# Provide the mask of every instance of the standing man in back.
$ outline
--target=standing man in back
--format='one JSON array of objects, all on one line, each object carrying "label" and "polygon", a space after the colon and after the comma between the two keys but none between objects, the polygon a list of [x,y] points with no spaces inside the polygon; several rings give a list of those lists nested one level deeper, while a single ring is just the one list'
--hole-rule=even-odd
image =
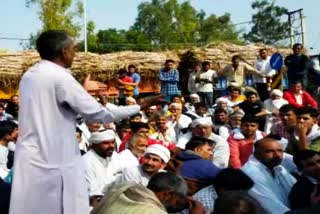
[{"label": "standing man in back", "polygon": [[203,62],[202,63],[202,70],[199,75],[198,73],[198,78],[196,79],[196,83],[198,83],[198,89],[197,91],[201,99],[202,100],[200,101],[205,103],[207,107],[211,107],[213,104],[214,94],[213,87],[213,83],[215,83],[215,80],[217,77],[216,71],[210,69],[210,63],[209,61],[205,61]]},{"label": "standing man in back", "polygon": [[76,139],[76,116],[79,114],[88,121],[107,124],[130,116],[139,112],[140,108],[138,105],[119,107],[115,110],[111,111],[100,104],[91,96],[84,89],[74,78],[68,69],[72,64],[75,54],[75,45],[72,38],[64,31],[52,30],[41,34],[36,42],[36,46],[42,60],[29,69],[23,76],[19,86],[20,96],[19,123],[19,136],[15,153],[14,174],[10,208],[10,214],[20,214],[24,213],[41,214],[45,213],[56,214],[89,214],[89,203],[83,163],[81,159],[80,152]]},{"label": "standing man in back", "polygon": [[292,48],[293,52],[294,53],[286,57],[284,62],[286,67],[287,67],[287,74],[288,78],[289,88],[293,86],[296,81],[301,81],[304,87],[306,87],[307,81],[307,64],[309,60],[307,56],[302,53],[303,49],[303,45],[299,43],[295,43]]},{"label": "standing man in back", "polygon": [[161,84],[161,93],[165,98],[169,103],[175,95],[179,95],[180,93],[179,89],[178,88],[179,78],[179,74],[178,70],[174,68],[174,61],[171,59],[169,59],[165,61],[165,67],[160,70],[160,77],[159,77]]}]

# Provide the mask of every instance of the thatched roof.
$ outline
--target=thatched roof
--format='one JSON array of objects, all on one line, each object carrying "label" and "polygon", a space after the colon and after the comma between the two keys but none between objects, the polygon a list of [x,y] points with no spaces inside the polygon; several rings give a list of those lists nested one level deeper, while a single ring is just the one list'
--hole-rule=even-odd
[{"label": "thatched roof", "polygon": [[[141,75],[144,80],[155,80],[157,76],[159,68],[163,66],[164,61],[169,58],[174,60],[178,63],[180,62],[181,58],[186,51],[191,51],[199,61],[207,60],[213,62],[215,69],[218,69],[230,62],[232,55],[238,54],[248,61],[253,63],[257,58],[259,49],[267,46],[257,45],[240,46],[231,44],[216,44],[201,48],[197,48],[190,50],[169,51],[161,52],[138,52],[126,51],[101,55],[90,53],[77,53],[77,54],[72,67],[72,72],[78,80],[82,79],[87,73],[91,73],[92,78],[104,82],[109,82],[113,80],[118,69],[133,64],[137,66]],[[0,89],[17,88],[18,83],[23,73],[32,65],[39,61],[39,57],[36,51],[24,51],[20,52],[0,52]],[[288,54],[291,50],[285,49],[277,50],[271,47],[267,47],[273,52],[278,51],[284,55]]]}]

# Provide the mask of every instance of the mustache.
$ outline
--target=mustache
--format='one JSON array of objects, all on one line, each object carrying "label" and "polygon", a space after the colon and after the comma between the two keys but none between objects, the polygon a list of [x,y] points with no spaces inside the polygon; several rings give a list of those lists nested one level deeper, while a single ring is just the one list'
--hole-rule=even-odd
[{"label": "mustache", "polygon": [[154,167],[152,165],[148,164],[143,164],[143,166],[148,167]]}]

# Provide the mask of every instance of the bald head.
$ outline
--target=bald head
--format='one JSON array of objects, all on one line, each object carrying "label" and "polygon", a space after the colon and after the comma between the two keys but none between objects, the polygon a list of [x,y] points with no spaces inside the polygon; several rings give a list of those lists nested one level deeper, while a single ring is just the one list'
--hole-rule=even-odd
[{"label": "bald head", "polygon": [[255,147],[254,155],[257,160],[258,160],[270,169],[271,169],[281,164],[283,157],[283,152],[281,144],[276,140],[275,139],[267,138],[263,138],[255,143],[254,147]]}]

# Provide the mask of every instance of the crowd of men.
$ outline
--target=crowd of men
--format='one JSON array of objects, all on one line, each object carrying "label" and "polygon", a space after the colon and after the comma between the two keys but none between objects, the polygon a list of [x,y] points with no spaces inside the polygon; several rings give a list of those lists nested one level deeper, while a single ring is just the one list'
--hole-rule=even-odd
[{"label": "crowd of men", "polygon": [[[232,214],[241,213],[246,214],[320,213],[320,138],[317,77],[320,76],[319,58],[310,59],[302,53],[302,44],[293,45],[293,53],[284,59],[290,88],[285,91],[277,89],[269,90],[268,81],[277,73],[270,64],[270,57],[266,48],[258,51],[259,58],[254,65],[249,65],[237,55],[233,56],[230,64],[218,71],[212,70],[210,61],[198,62],[189,77],[188,86],[190,94],[186,96],[180,95],[179,73],[173,60],[168,59],[159,73],[162,97],[144,97],[139,94],[140,76],[135,65],[129,65],[128,70],[120,69],[118,73],[119,103],[111,103],[102,95],[94,98],[86,92],[86,84],[91,81],[88,77],[82,86],[73,78],[68,69],[72,64],[75,53],[73,40],[65,31],[48,31],[41,34],[37,41],[37,48],[42,60],[27,71],[22,78],[19,89],[20,95],[0,103],[0,213],[18,214],[22,213],[83,214],[127,214],[149,213]],[[225,90],[217,90],[218,78],[225,80]],[[303,89],[308,85],[308,92]]]}]

